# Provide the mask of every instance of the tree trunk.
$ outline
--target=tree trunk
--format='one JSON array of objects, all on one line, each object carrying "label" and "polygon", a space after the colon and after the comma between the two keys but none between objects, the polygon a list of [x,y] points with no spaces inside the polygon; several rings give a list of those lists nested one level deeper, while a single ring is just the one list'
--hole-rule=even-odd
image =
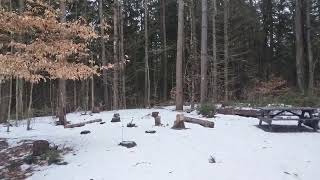
[{"label": "tree trunk", "polygon": [[225,92],[224,101],[227,102],[229,97],[228,80],[229,82],[228,75],[228,70],[229,52],[229,42],[228,31],[228,27],[229,9],[229,0],[224,0],[224,86]]},{"label": "tree trunk", "polygon": [[148,0],[144,0],[144,12],[145,10],[144,16],[145,30],[144,28],[145,34],[145,105],[148,109],[150,106],[150,81],[149,58],[148,54],[149,52],[148,48],[149,44],[148,29]]},{"label": "tree trunk", "polygon": [[300,91],[303,95],[305,93],[304,76],[305,76],[304,69],[304,48],[303,31],[302,12],[302,4],[301,0],[296,0],[295,19],[296,40],[296,65],[297,79],[297,83]]},{"label": "tree trunk", "polygon": [[191,29],[190,34],[190,41],[191,53],[190,55],[192,63],[192,67],[191,88],[191,109],[194,109],[195,107],[196,86],[197,74],[197,57],[196,59],[197,54],[196,37],[196,22],[195,13],[194,0],[191,0],[191,5],[189,6],[190,14],[190,23]]},{"label": "tree trunk", "polygon": [[77,83],[75,80],[74,82],[73,85],[74,83],[73,88],[73,94],[74,98],[73,96],[74,103],[73,101],[74,111],[76,111],[77,107]]},{"label": "tree trunk", "polygon": [[[59,124],[64,125],[66,124],[66,114],[65,110],[66,104],[66,83],[64,79],[59,79],[59,85],[58,89],[59,95],[58,93],[59,99],[59,105],[58,110]],[[61,10],[60,18],[60,22],[62,23],[66,22],[66,1],[64,0],[60,0],[60,12]]]},{"label": "tree trunk", "polygon": [[167,101],[168,95],[168,72],[167,67],[168,69],[167,49],[167,44],[166,21],[166,0],[161,0],[161,25],[162,37],[163,45],[162,43],[163,53],[163,101]]},{"label": "tree trunk", "polygon": [[16,79],[15,86],[15,124],[16,128],[18,126],[19,114],[19,83],[18,79]]},{"label": "tree trunk", "polygon": [[308,91],[308,95],[311,96],[313,95],[314,83],[314,68],[313,55],[312,48],[311,31],[311,22],[310,13],[312,4],[312,0],[306,0],[306,27],[307,25],[306,38],[308,55],[309,71]]},{"label": "tree trunk", "polygon": [[119,39],[118,34],[118,11],[119,7],[118,0],[115,0],[114,3],[114,38],[113,42],[114,42],[113,46],[114,50],[114,63],[113,86],[113,109],[115,109],[115,110],[119,108],[118,105],[119,100],[118,85],[118,76],[119,60],[118,53],[119,55],[118,48],[118,43]]},{"label": "tree trunk", "polygon": [[94,87],[95,83],[94,82],[94,77],[91,77],[91,108],[92,112],[95,106],[95,100]]},{"label": "tree trunk", "polygon": [[[99,13],[100,23],[101,47],[101,57],[102,65],[105,66],[107,65],[106,53],[105,40],[105,36],[104,27],[105,25],[103,13],[103,0],[99,0]],[[107,75],[108,77],[107,70],[105,69],[103,69],[103,79],[104,87],[103,85],[104,91],[104,105],[107,107],[109,103],[109,95],[108,86]]]},{"label": "tree trunk", "polygon": [[32,102],[33,98],[32,100],[33,92],[33,88],[34,84],[32,83],[31,82],[30,93],[29,98],[28,113],[27,126],[27,130],[31,130],[30,124],[31,126],[32,111]]},{"label": "tree trunk", "polygon": [[208,87],[207,74],[208,57],[207,48],[208,28],[207,11],[207,0],[202,0],[202,16],[201,35],[201,85],[200,94],[201,98],[200,100],[201,104],[203,104],[207,102],[207,85]]},{"label": "tree trunk", "polygon": [[9,122],[11,119],[11,113],[12,97],[12,88],[13,82],[12,84],[13,79],[12,81],[12,76],[10,77],[9,92],[9,98],[8,109],[8,113],[7,124],[8,122],[7,128],[7,132],[11,131],[9,130],[10,128],[10,122]]},{"label": "tree trunk", "polygon": [[89,80],[87,80],[89,79],[85,80],[85,114],[89,109]]},{"label": "tree trunk", "polygon": [[184,18],[184,1],[182,0],[178,0],[178,24],[177,43],[177,47],[176,74],[176,110],[183,110],[183,65],[183,44]]},{"label": "tree trunk", "polygon": [[123,30],[124,26],[123,21],[123,7],[122,3],[121,2],[119,10],[120,26],[120,52],[121,60],[120,64],[121,78],[121,88],[122,92],[121,94],[122,104],[122,108],[125,109],[126,109],[126,86],[125,69],[125,65],[124,48],[124,34]]},{"label": "tree trunk", "polygon": [[217,51],[216,34],[216,23],[217,9],[217,5],[216,0],[213,0],[213,15],[212,20],[213,18],[212,25],[212,32],[213,42],[212,40],[213,46],[212,44],[213,50],[213,91],[212,93],[213,97],[213,101],[216,101],[217,99],[217,83],[218,79],[217,64]]}]

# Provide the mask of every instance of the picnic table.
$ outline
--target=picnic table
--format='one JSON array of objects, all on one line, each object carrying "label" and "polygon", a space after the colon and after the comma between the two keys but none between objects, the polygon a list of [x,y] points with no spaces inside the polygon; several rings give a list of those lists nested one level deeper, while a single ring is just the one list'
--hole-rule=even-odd
[{"label": "picnic table", "polygon": [[319,128],[319,124],[320,118],[318,114],[317,115],[317,110],[316,108],[304,107],[268,107],[264,108],[260,108],[259,113],[260,111],[259,122],[259,126],[261,126],[263,121],[269,125],[269,130],[272,131],[272,122],[275,121],[296,121],[298,122],[298,126],[299,128],[303,124],[309,127],[313,128],[314,131],[317,131]]}]

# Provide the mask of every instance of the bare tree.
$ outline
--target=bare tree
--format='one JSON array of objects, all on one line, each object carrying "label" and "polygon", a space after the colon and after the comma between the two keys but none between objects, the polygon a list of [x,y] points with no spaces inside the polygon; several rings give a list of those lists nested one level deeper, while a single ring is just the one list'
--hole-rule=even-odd
[{"label": "bare tree", "polygon": [[118,49],[118,43],[119,39],[118,34],[118,13],[119,5],[118,0],[115,0],[114,3],[114,38],[113,42],[114,56],[114,61],[115,67],[114,65],[113,83],[113,109],[118,109],[119,96],[118,91],[118,70],[119,66]]},{"label": "bare tree", "polygon": [[124,34],[123,30],[124,26],[123,21],[123,6],[121,1],[119,10],[120,28],[120,57],[121,61],[120,65],[121,83],[121,90],[122,108],[126,109],[126,85],[125,70],[125,66],[124,61],[125,63],[124,50]]},{"label": "bare tree", "polygon": [[[105,66],[107,65],[106,53],[105,40],[105,35],[104,28],[105,24],[103,12],[103,0],[99,0],[99,10],[100,26],[101,44],[101,55],[102,65]],[[107,107],[107,104],[109,104],[109,93],[108,86],[107,75],[108,77],[107,70],[105,69],[103,70],[103,74],[104,92],[104,103]]]},{"label": "bare tree", "polygon": [[12,81],[12,76],[10,77],[9,90],[9,96],[8,111],[8,115],[7,122],[8,120],[7,124],[8,122],[7,127],[7,132],[11,131],[9,130],[10,128],[10,122],[9,122],[11,119],[11,113],[12,97],[12,88],[13,82],[12,84],[13,79]]},{"label": "bare tree", "polygon": [[148,49],[149,43],[148,38],[148,0],[144,0],[144,12],[145,10],[144,16],[145,30],[144,28],[145,34],[145,105],[146,107],[150,107],[150,80],[149,63]]},{"label": "bare tree", "polygon": [[177,51],[176,70],[176,110],[183,110],[183,64],[183,48],[184,36],[183,38],[184,30],[184,1],[182,0],[178,0],[178,20],[177,47]]},{"label": "bare tree", "polygon": [[33,91],[34,83],[31,83],[29,98],[28,113],[27,126],[27,130],[31,130],[31,126],[30,128],[31,123],[31,119],[33,114],[32,113],[32,105],[33,97],[32,99],[33,95]]},{"label": "bare tree", "polygon": [[229,52],[229,42],[228,29],[229,7],[229,0],[224,0],[224,86],[225,92],[224,101],[227,102],[228,100],[229,94],[228,85],[229,81],[228,74],[228,70]]},{"label": "bare tree", "polygon": [[312,0],[306,0],[306,25],[307,27],[306,34],[307,50],[308,54],[309,72],[308,90],[309,97],[313,95],[314,83],[314,68],[315,66],[313,60],[312,44],[311,35],[311,21],[310,16],[311,6]]},{"label": "bare tree", "polygon": [[[59,85],[58,89],[59,103],[58,110],[59,122],[64,125],[66,122],[65,112],[66,102],[66,83],[64,79],[59,79]],[[64,0],[60,0],[60,10],[61,14],[60,15],[60,22],[62,23],[66,22],[66,1]]]},{"label": "bare tree", "polygon": [[212,0],[213,5],[213,9],[212,26],[212,38],[213,36],[212,43],[213,43],[212,46],[213,50],[212,48],[213,66],[213,90],[212,94],[213,96],[213,100],[216,101],[217,99],[217,82],[218,78],[217,67],[217,51],[216,34],[216,23],[217,9],[217,5],[216,0]]},{"label": "bare tree", "polygon": [[197,47],[196,42],[197,44],[196,30],[196,26],[195,9],[195,5],[194,0],[190,0],[191,3],[189,7],[190,15],[190,28],[191,26],[190,35],[190,44],[191,52],[190,56],[192,63],[192,68],[191,87],[191,109],[194,109],[195,107],[196,86],[197,77],[198,73],[197,75]]},{"label": "bare tree", "polygon": [[300,91],[303,95],[305,93],[304,76],[304,52],[303,28],[302,19],[302,1],[300,0],[296,0],[295,18],[295,22],[296,42],[296,65],[297,79],[297,83]]},{"label": "bare tree", "polygon": [[167,67],[168,69],[167,49],[167,45],[166,24],[166,0],[161,0],[161,23],[162,39],[163,57],[163,100],[166,101],[168,96],[168,72]]},{"label": "bare tree", "polygon": [[207,77],[208,56],[207,47],[208,29],[207,10],[207,0],[202,0],[202,16],[201,35],[201,81],[200,98],[201,104],[203,104],[207,102],[207,88],[208,84]]}]

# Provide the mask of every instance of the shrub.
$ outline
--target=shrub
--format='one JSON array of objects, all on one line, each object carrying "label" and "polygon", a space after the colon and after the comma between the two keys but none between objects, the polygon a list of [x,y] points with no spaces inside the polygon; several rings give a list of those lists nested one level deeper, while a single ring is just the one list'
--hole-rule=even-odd
[{"label": "shrub", "polygon": [[211,118],[215,116],[216,112],[216,108],[214,104],[206,103],[208,104],[203,104],[197,107],[197,109],[199,113],[200,114],[208,118]]},{"label": "shrub", "polygon": [[48,150],[45,154],[41,155],[40,159],[48,162],[49,165],[54,164],[59,164],[62,160],[62,159],[61,155],[62,151],[55,149],[52,149]]}]

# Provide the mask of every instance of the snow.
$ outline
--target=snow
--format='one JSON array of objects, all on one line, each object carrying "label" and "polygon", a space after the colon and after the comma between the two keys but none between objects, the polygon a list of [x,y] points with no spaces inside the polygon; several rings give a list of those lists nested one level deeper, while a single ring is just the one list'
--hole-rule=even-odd
[{"label": "snow", "polygon": [[[320,176],[320,159],[319,154],[320,146],[320,133],[302,132],[292,132],[272,133],[264,131],[255,125],[259,124],[257,119],[226,115],[219,115],[213,120],[216,124],[214,129],[206,128],[193,124],[186,124],[187,130],[174,130],[170,129],[177,113],[172,106],[160,109],[138,109],[104,112],[97,114],[82,116],[80,112],[67,115],[67,119],[73,123],[101,118],[106,123],[102,125],[98,123],[90,124],[83,127],[71,129],[55,126],[51,117],[45,117],[35,118],[33,122],[33,130],[27,132],[25,122],[18,127],[12,127],[10,133],[5,133],[5,127],[0,127],[0,137],[7,138],[11,146],[23,139],[45,139],[58,145],[72,147],[75,151],[68,154],[63,158],[69,165],[62,166],[54,165],[40,168],[28,179],[37,180],[54,180],[58,179],[77,180],[87,180],[91,179],[98,180],[123,180],[127,179],[134,180],[152,179],[157,180],[192,180],[196,179],[203,180],[215,179],[222,180],[294,180],[298,179],[307,180],[313,180]],[[150,114],[154,111],[159,111],[163,125],[170,125],[162,127],[153,127],[154,121]],[[137,147],[129,149],[117,145],[123,140],[137,142]],[[120,114],[122,122],[113,124],[109,122],[115,112]],[[132,120],[139,127],[127,129],[126,124]],[[92,133],[85,135],[79,135],[82,130],[88,130]],[[146,134],[145,130],[156,130],[156,134]],[[215,158],[216,163],[208,163],[211,156]],[[197,116],[195,112],[187,116]]]}]

